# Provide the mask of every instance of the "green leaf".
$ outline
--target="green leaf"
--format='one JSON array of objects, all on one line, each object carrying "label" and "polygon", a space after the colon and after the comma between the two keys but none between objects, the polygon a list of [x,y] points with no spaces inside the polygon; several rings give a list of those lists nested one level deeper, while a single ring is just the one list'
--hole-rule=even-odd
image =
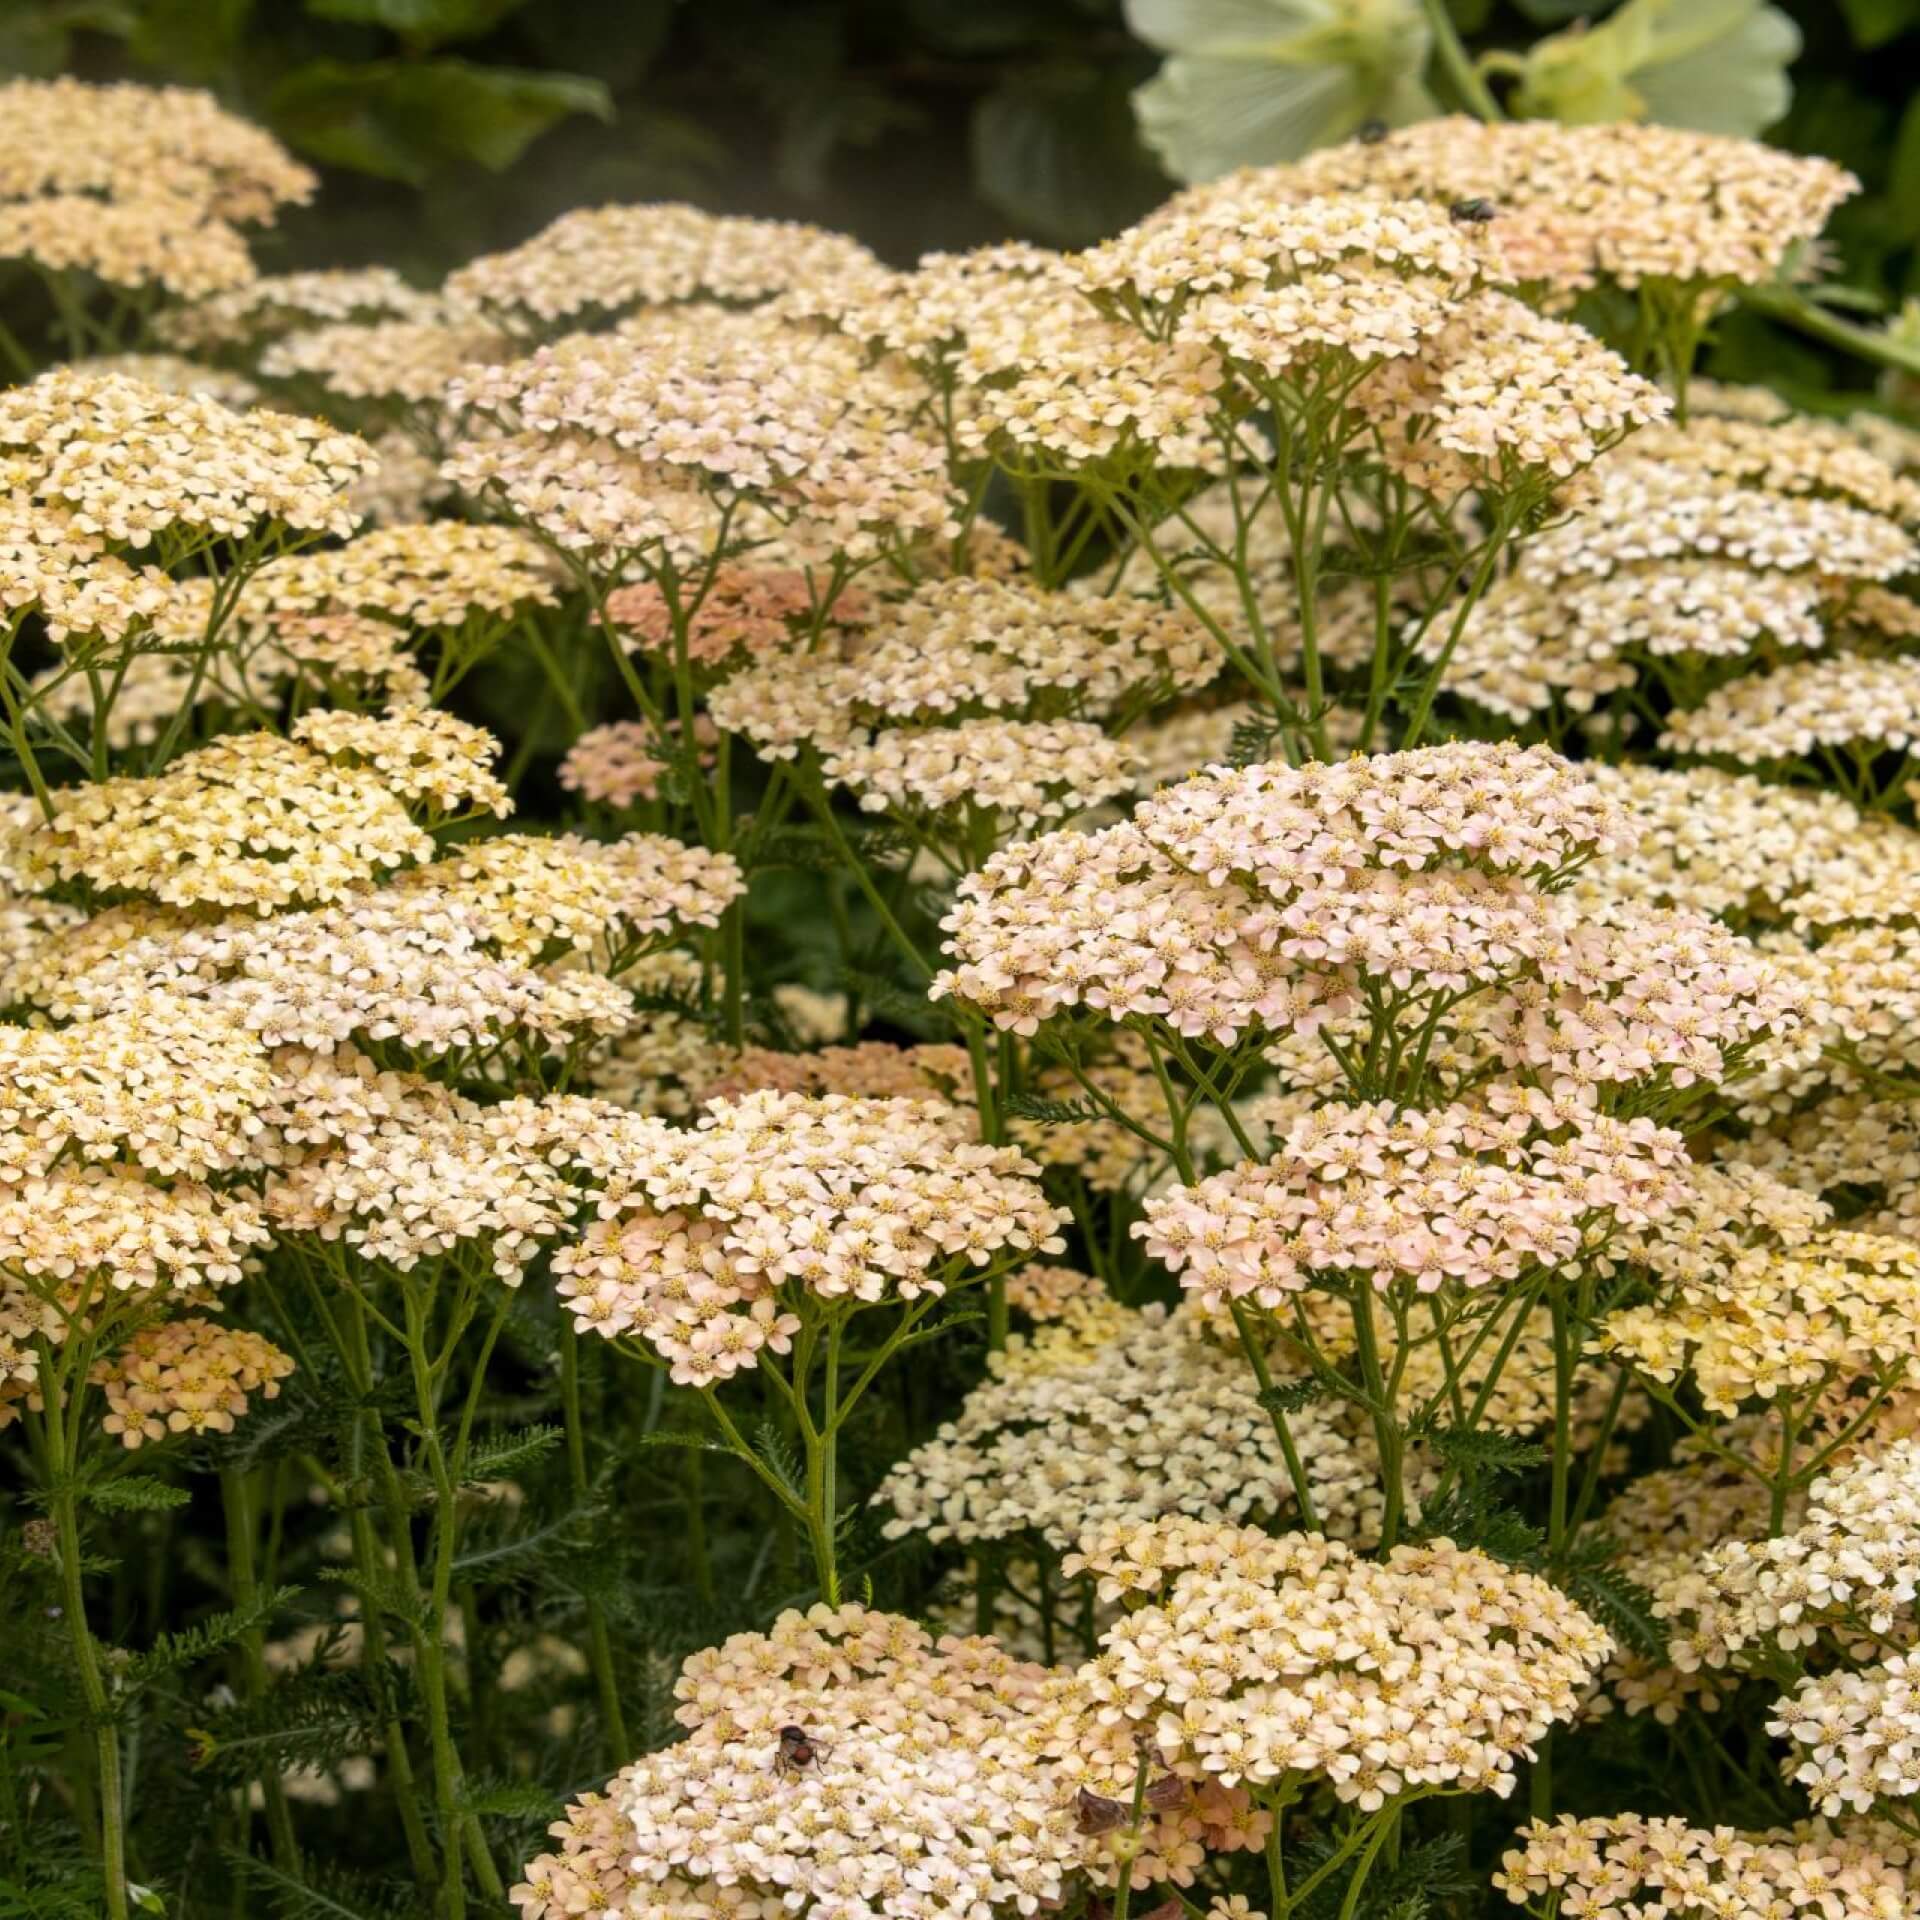
[{"label": "green leaf", "polygon": [[477,1779],[470,1779],[465,1784],[459,1800],[462,1810],[478,1816],[544,1822],[555,1818],[561,1811],[562,1801],[546,1789],[532,1783]]},{"label": "green leaf", "polygon": [[564,1430],[557,1426],[536,1426],[483,1435],[471,1445],[461,1483],[469,1485],[512,1478],[519,1472],[539,1462],[564,1439]]},{"label": "green leaf", "polygon": [[537,6],[523,10],[514,29],[546,66],[561,70],[589,70],[617,93],[624,93],[642,79],[664,48],[671,29],[674,0],[569,0],[563,6]]},{"label": "green leaf", "polygon": [[129,33],[129,51],[136,60],[171,75],[210,82],[225,77],[250,25],[254,0],[145,0]]},{"label": "green leaf", "polygon": [[172,1510],[188,1505],[191,1500],[190,1490],[144,1475],[125,1475],[87,1486],[81,1495],[89,1506],[104,1512],[147,1512]]},{"label": "green leaf", "polygon": [[161,1633],[146,1650],[132,1655],[120,1671],[126,1688],[141,1686],[219,1651],[271,1617],[273,1613],[299,1595],[298,1587],[281,1587],[264,1592],[248,1607],[224,1610],[179,1633]]},{"label": "green leaf", "polygon": [[1841,11],[1845,15],[1855,43],[1864,50],[1878,47],[1920,26],[1920,0],[1840,0]]},{"label": "green leaf", "polygon": [[15,12],[13,16],[0,20],[0,72],[10,77],[55,77],[70,65],[72,34],[82,30],[123,38],[135,31],[138,23],[129,7],[92,0],[70,0],[70,4],[52,4]]},{"label": "green leaf", "polygon": [[525,4],[527,0],[306,0],[306,12],[316,17],[384,27],[420,49],[486,34]]},{"label": "green leaf", "polygon": [[513,164],[537,136],[568,115],[584,113],[611,120],[611,99],[601,82],[571,75],[531,73],[444,58],[354,65],[332,60],[313,61],[286,77],[270,97],[269,113],[277,130],[304,153],[324,162],[417,186],[445,167],[467,162],[497,172]]},{"label": "green leaf", "polygon": [[1270,1413],[1290,1414],[1301,1410],[1323,1397],[1325,1389],[1323,1382],[1309,1378],[1292,1381],[1263,1390],[1256,1397],[1261,1407]]},{"label": "green leaf", "polygon": [[418,1911],[409,1891],[393,1883],[375,1881],[308,1858],[297,1875],[237,1849],[222,1849],[224,1858],[242,1880],[260,1891],[276,1920],[398,1920],[398,1916]]},{"label": "green leaf", "polygon": [[1074,60],[1014,73],[977,103],[972,119],[971,146],[975,178],[981,195],[1028,234],[1060,244],[1084,244],[1125,227],[1165,194],[1167,182],[1138,145],[1126,67]]},{"label": "green leaf", "polygon": [[1098,1121],[1104,1117],[1101,1110],[1088,1101],[1065,1101],[1017,1092],[1004,1102],[1004,1110],[1009,1117],[1027,1120],[1046,1127],[1081,1124]]},{"label": "green leaf", "polygon": [[1886,214],[1897,232],[1906,238],[1920,237],[1920,98],[1915,98],[1903,115],[1893,148],[1885,197]]},{"label": "green leaf", "polygon": [[1549,1457],[1542,1445],[1493,1430],[1440,1427],[1423,1436],[1436,1454],[1445,1462],[1464,1471],[1497,1474],[1513,1473],[1542,1463]]}]

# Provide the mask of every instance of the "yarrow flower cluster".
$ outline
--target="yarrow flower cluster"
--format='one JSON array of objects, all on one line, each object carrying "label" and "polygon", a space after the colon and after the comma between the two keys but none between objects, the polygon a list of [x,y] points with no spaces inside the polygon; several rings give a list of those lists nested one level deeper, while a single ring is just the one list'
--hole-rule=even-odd
[{"label": "yarrow flower cluster", "polygon": [[130,1450],[174,1434],[229,1433],[250,1408],[250,1393],[270,1401],[279,1395],[281,1381],[294,1371],[294,1360],[260,1335],[198,1317],[188,1317],[137,1330],[123,1347],[96,1365],[89,1379],[103,1388],[109,1409],[103,1420],[104,1430]]},{"label": "yarrow flower cluster", "polygon": [[[1084,1851],[1059,1786],[1029,1763],[1010,1734],[1040,1687],[1040,1670],[1013,1660],[989,1639],[933,1639],[908,1620],[852,1606],[783,1613],[767,1634],[741,1634],[688,1660],[674,1688],[685,1738],[632,1764],[607,1785],[607,1803],[624,1817],[624,1842],[603,1866],[586,1834],[602,1830],[597,1797],[554,1829],[562,1851],[532,1860],[513,1896],[524,1920],[605,1906],[614,1893],[663,1911],[763,1917],[798,1902],[854,1920],[932,1920],[949,1913],[1054,1904],[1078,1877]],[[781,1760],[793,1728],[806,1738],[800,1762]]]},{"label": "yarrow flower cluster", "polygon": [[1394,1549],[1377,1562],[1314,1534],[1282,1536],[1200,1522],[1108,1528],[1082,1551],[1087,1565],[1137,1567],[1151,1604],[1123,1616],[1104,1636],[1102,1656],[1048,1687],[1031,1739],[1057,1766],[1095,1769],[1138,1736],[1183,1776],[1269,1789],[1312,1775],[1330,1782],[1338,1799],[1368,1809],[1422,1791],[1511,1793],[1515,1765],[1555,1721],[1567,1719],[1614,1644],[1604,1630],[1552,1584],[1442,1539]]},{"label": "yarrow flower cluster", "polygon": [[761,1092],[708,1104],[691,1134],[660,1125],[633,1135],[592,1227],[553,1258],[561,1296],[579,1328],[609,1337],[638,1333],[672,1362],[674,1379],[702,1386],[752,1364],[763,1347],[782,1353],[803,1323],[794,1307],[802,1299],[822,1305],[937,1296],[956,1283],[1031,1251],[1059,1252],[1062,1213],[1044,1199],[1031,1164],[1013,1150],[970,1144],[967,1117],[945,1103]]}]

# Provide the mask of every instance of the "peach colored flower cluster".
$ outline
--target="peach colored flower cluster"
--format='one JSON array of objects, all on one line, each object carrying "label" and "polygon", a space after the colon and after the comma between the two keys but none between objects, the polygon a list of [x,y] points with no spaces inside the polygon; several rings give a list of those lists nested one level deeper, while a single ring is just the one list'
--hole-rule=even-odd
[{"label": "peach colored flower cluster", "polygon": [[[618,721],[585,730],[570,746],[557,771],[561,786],[590,803],[622,811],[659,797],[662,780],[676,762],[660,756],[663,742],[650,722]],[[702,767],[712,765],[719,731],[705,713],[695,715],[693,736]],[[678,753],[677,738],[669,750]]]},{"label": "peach colored flower cluster", "polygon": [[1461,1105],[1426,1111],[1363,1103],[1310,1110],[1294,1123],[1271,1160],[1240,1165],[1149,1200],[1133,1234],[1188,1287],[1210,1302],[1246,1296],[1272,1308],[1321,1277],[1351,1277],[1383,1290],[1401,1282],[1431,1293],[1452,1282],[1471,1288],[1511,1282],[1537,1269],[1563,1267],[1619,1227],[1654,1219],[1677,1203],[1681,1138],[1644,1120],[1618,1121],[1591,1114],[1559,1136],[1536,1133],[1526,1118]]},{"label": "peach colored flower cluster", "polygon": [[[874,1497],[890,1510],[886,1535],[970,1544],[1033,1532],[1063,1551],[1095,1528],[1147,1523],[1173,1513],[1222,1523],[1273,1519],[1294,1506],[1293,1488],[1245,1360],[1197,1331],[1186,1311],[1128,1310],[1095,1297],[1029,1336],[1014,1335],[1006,1353],[989,1354],[990,1378],[966,1397],[956,1417],[891,1469]],[[1309,1407],[1292,1420],[1320,1522],[1345,1536],[1377,1529],[1381,1504],[1376,1469],[1325,1415]]]},{"label": "peach colored flower cluster", "polygon": [[[801,568],[726,562],[715,567],[712,578],[694,602],[691,582],[681,590],[680,606],[687,659],[698,666],[720,667],[740,656],[757,656],[786,650],[812,628],[857,629],[873,617],[874,603],[859,589],[844,585],[830,600],[825,597],[826,581]],[[658,582],[642,581],[616,588],[606,599],[606,616],[633,650],[673,656],[676,607]]]},{"label": "peach colored flower cluster", "polygon": [[1855,1835],[1816,1823],[1782,1831],[1743,1833],[1726,1826],[1695,1828],[1679,1818],[1624,1815],[1532,1821],[1522,1832],[1522,1844],[1506,1853],[1494,1881],[1516,1905],[1556,1900],[1560,1912],[1590,1920],[1637,1920],[1651,1914],[1691,1920],[1900,1920],[1920,1897],[1910,1849],[1892,1829]]},{"label": "peach colored flower cluster", "polygon": [[1420,1791],[1511,1793],[1516,1765],[1555,1722],[1567,1720],[1614,1645],[1609,1635],[1556,1586],[1444,1539],[1397,1547],[1377,1562],[1312,1533],[1279,1537],[1204,1521],[1102,1529],[1069,1564],[1132,1566],[1152,1600],[1105,1632],[1101,1657],[1047,1686],[1031,1738],[1057,1767],[1137,1734],[1184,1776],[1265,1787],[1314,1775],[1329,1781],[1338,1799],[1368,1810]]},{"label": "peach colored flower cluster", "polygon": [[90,1382],[103,1388],[108,1406],[102,1427],[128,1450],[177,1434],[228,1433],[249,1410],[251,1392],[268,1401],[279,1396],[280,1382],[295,1370],[293,1358],[256,1333],[189,1316],[136,1331],[122,1347],[92,1368]]},{"label": "peach colored flower cluster", "polygon": [[764,1091],[708,1104],[691,1133],[641,1122],[585,1236],[553,1259],[561,1296],[581,1331],[642,1336],[671,1362],[675,1380],[703,1386],[750,1365],[765,1346],[781,1353],[801,1326],[796,1295],[817,1303],[868,1303],[933,1294],[1030,1251],[1059,1252],[1065,1214],[1045,1200],[1032,1165],[1014,1150],[975,1144],[970,1116],[943,1103]]}]

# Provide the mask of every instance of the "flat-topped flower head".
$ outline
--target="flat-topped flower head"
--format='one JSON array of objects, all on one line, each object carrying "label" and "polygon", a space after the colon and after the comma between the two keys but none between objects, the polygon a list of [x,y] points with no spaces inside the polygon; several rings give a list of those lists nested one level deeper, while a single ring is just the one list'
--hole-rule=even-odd
[{"label": "flat-topped flower head", "polygon": [[474,368],[505,360],[517,352],[516,342],[508,335],[473,321],[435,316],[417,319],[387,319],[364,323],[345,321],[294,332],[268,346],[259,358],[259,372],[264,378],[318,389],[332,402],[397,404],[402,407],[438,408],[454,379]]},{"label": "flat-topped flower head", "polygon": [[1008,1731],[1038,1687],[1042,1670],[1014,1659],[991,1639],[933,1638],[900,1616],[825,1605],[781,1614],[767,1633],[741,1633],[688,1659],[674,1688],[686,1737],[633,1763],[608,1783],[604,1805],[615,1810],[623,1839],[598,1839],[610,1826],[595,1795],[555,1830],[562,1849],[531,1862],[513,1896],[525,1920],[603,1905],[613,1889],[631,1912],[767,1920],[799,1903],[853,1920],[938,1920],[952,1914],[1032,1913],[1062,1901],[1078,1880],[1086,1845],[1075,1832],[1067,1795],[1008,1745]]},{"label": "flat-topped flower head", "polygon": [[267,1401],[278,1397],[281,1381],[296,1371],[294,1358],[257,1333],[195,1316],[138,1329],[121,1348],[94,1364],[88,1380],[104,1390],[108,1406],[102,1425],[128,1451],[176,1435],[226,1434],[251,1409],[251,1394]]},{"label": "flat-topped flower head", "polygon": [[1823,750],[1908,755],[1920,736],[1920,659],[1842,654],[1741,677],[1707,696],[1699,705],[1671,712],[1659,743],[1673,752],[1768,767],[1820,756]]},{"label": "flat-topped flower head", "polygon": [[689,662],[715,668],[747,658],[786,651],[813,629],[831,630],[861,627],[873,617],[874,605],[858,588],[844,587],[827,600],[825,581],[807,569],[742,562],[721,562],[695,605],[681,607],[683,632],[676,638],[675,607],[659,584],[646,580],[619,587],[607,596],[606,615],[631,649],[672,659],[677,645],[684,645]]},{"label": "flat-topped flower head", "polygon": [[1488,124],[1455,115],[1324,150],[1293,166],[1233,176],[1182,199],[1262,191],[1274,196],[1351,192],[1450,205],[1468,199],[1486,199],[1514,277],[1570,294],[1605,278],[1630,289],[1647,282],[1758,284],[1774,279],[1821,230],[1834,207],[1859,188],[1853,176],[1829,160],[1793,154],[1754,141],[1642,123],[1564,126],[1547,119]]},{"label": "flat-topped flower head", "polygon": [[1764,1833],[1744,1833],[1727,1826],[1695,1827],[1676,1816],[1654,1817],[1630,1813],[1607,1817],[1536,1819],[1521,1831],[1521,1845],[1508,1851],[1493,1882],[1518,1906],[1554,1899],[1562,1912],[1589,1920],[1634,1920],[1651,1912],[1681,1920],[1892,1920],[1912,1910],[1920,1890],[1909,1845],[1894,1831],[1835,1832],[1821,1821]]},{"label": "flat-topped flower head", "polygon": [[1789,1739],[1796,1750],[1789,1777],[1807,1790],[1816,1810],[1828,1815],[1865,1814],[1884,1803],[1891,1808],[1920,1794],[1920,1655],[1895,1652],[1881,1664],[1800,1679],[1790,1695],[1776,1702],[1768,1733]]},{"label": "flat-topped flower head", "polygon": [[1642,1120],[1624,1122],[1593,1115],[1557,1134],[1536,1132],[1525,1115],[1460,1105],[1427,1111],[1361,1103],[1312,1109],[1295,1120],[1269,1161],[1245,1163],[1150,1199],[1133,1231],[1147,1249],[1209,1303],[1243,1297],[1273,1308],[1322,1279],[1347,1279],[1383,1291],[1399,1286],[1432,1293],[1448,1285],[1482,1288],[1568,1265],[1619,1227],[1657,1218],[1677,1203],[1681,1137]]},{"label": "flat-topped flower head", "polygon": [[430,319],[440,310],[436,298],[411,286],[395,270],[382,266],[301,270],[253,278],[248,284],[194,302],[172,306],[155,318],[155,332],[169,345],[188,351],[257,347],[280,336],[319,324]]},{"label": "flat-topped flower head", "polygon": [[627,1142],[596,1220],[583,1239],[554,1257],[561,1295],[582,1331],[643,1336],[672,1362],[676,1380],[702,1385],[751,1365],[764,1345],[782,1352],[802,1322],[793,1307],[917,1298],[1016,1263],[1028,1252],[1060,1252],[1062,1212],[1046,1201],[1033,1166],[1014,1150],[974,1144],[972,1116],[941,1101],[818,1096],[765,1091],[708,1103],[691,1133],[652,1123]]},{"label": "flat-topped flower head", "polygon": [[446,295],[524,333],[538,333],[568,322],[606,320],[644,308],[703,301],[735,306],[766,300],[789,289],[831,288],[843,277],[856,279],[879,268],[871,252],[846,236],[794,222],[714,215],[683,204],[661,203],[578,209],[563,215],[516,248],[479,257],[448,278]]},{"label": "flat-topped flower head", "polygon": [[1396,1548],[1377,1562],[1313,1533],[1274,1537],[1215,1524],[1177,1522],[1105,1531],[1087,1562],[1146,1563],[1148,1605],[1124,1615],[1103,1635],[1101,1656],[1049,1685],[1027,1736],[1056,1766],[1094,1771],[1140,1740],[1181,1776],[1236,1787],[1319,1777],[1340,1800],[1369,1810],[1420,1791],[1511,1793],[1516,1765],[1555,1722],[1569,1719],[1614,1644],[1604,1630],[1554,1585],[1444,1539]]},{"label": "flat-topped flower head", "polygon": [[140,550],[169,534],[241,541],[276,526],[307,534],[346,534],[354,527],[346,489],[375,465],[371,448],[321,421],[259,409],[240,413],[201,395],[171,393],[122,376],[58,369],[0,395],[0,446],[22,464],[15,485],[35,501],[67,518],[75,535]]},{"label": "flat-topped flower head", "polygon": [[[966,1397],[954,1419],[891,1470],[875,1497],[890,1512],[885,1533],[969,1544],[1035,1532],[1064,1552],[1096,1527],[1142,1524],[1173,1514],[1227,1523],[1271,1518],[1293,1508],[1294,1493],[1285,1462],[1270,1444],[1271,1424],[1243,1358],[1207,1335],[1187,1311],[1129,1310],[1110,1300],[1080,1295],[1031,1335],[1014,1335],[1005,1353],[989,1355],[990,1378]],[[1350,1536],[1377,1529],[1382,1504],[1376,1469],[1326,1416],[1309,1407],[1292,1418],[1320,1523]]]},{"label": "flat-topped flower head", "polygon": [[433,818],[486,811],[504,818],[512,811],[513,801],[491,767],[500,745],[492,734],[441,709],[418,705],[396,705],[378,716],[339,709],[315,709],[293,724],[292,739],[325,756],[331,763],[371,773],[404,801]]}]

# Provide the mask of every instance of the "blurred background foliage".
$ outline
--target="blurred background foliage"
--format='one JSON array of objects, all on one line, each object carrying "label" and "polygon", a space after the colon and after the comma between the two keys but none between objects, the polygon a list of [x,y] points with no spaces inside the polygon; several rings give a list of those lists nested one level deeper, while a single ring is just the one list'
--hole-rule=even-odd
[{"label": "blurred background foliage", "polygon": [[[853,233],[894,261],[1016,236],[1068,246],[1116,229],[1173,187],[1138,128],[1133,95],[1159,72],[1162,52],[1245,26],[1265,38],[1241,77],[1246,88],[1299,83],[1272,49],[1300,34],[1363,45],[1371,33],[1426,49],[1422,0],[18,0],[0,0],[0,72],[191,82],[267,125],[324,173],[318,200],[258,244],[264,269],[385,262],[426,283],[478,252],[515,242],[566,208],[609,201],[682,198],[710,209],[805,219]],[[1505,99],[1536,110],[1641,111],[1705,126],[1738,95],[1756,116],[1791,95],[1769,138],[1837,158],[1861,176],[1866,190],[1834,222],[1838,272],[1870,315],[1920,292],[1920,96],[1908,83],[1920,57],[1920,0],[1631,0],[1617,9],[1583,0],[1448,0],[1451,21]],[[1865,372],[1747,314],[1723,328],[1717,372],[1810,391]],[[1689,32],[1710,16],[1724,16],[1722,37],[1654,85],[1620,68],[1623,48]],[[1297,126],[1344,138],[1366,112],[1364,86],[1296,115]],[[1458,105],[1458,84],[1437,59],[1398,98]],[[1801,44],[1786,88],[1779,76],[1797,27]]]}]

